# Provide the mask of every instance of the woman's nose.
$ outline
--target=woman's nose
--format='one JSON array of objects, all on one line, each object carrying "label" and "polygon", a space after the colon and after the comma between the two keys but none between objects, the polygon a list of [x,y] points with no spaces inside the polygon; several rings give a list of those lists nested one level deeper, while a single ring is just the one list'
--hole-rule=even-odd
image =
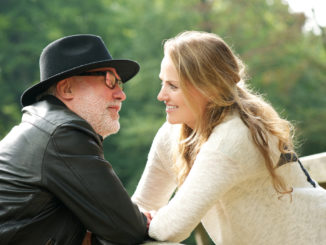
[{"label": "woman's nose", "polygon": [[164,90],[164,87],[162,87],[159,93],[158,92],[157,98],[159,101],[163,101],[166,100],[166,94]]}]

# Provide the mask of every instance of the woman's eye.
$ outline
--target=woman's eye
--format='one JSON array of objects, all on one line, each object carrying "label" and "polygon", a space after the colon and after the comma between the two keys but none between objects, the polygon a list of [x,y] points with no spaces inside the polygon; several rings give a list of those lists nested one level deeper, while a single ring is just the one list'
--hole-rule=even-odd
[{"label": "woman's eye", "polygon": [[161,87],[165,87],[164,86],[171,89],[171,90],[175,90],[178,89],[178,86],[177,86],[172,83],[167,81],[167,82],[162,81],[161,83]]},{"label": "woman's eye", "polygon": [[169,83],[169,87],[174,90],[178,88],[178,87],[174,85],[171,83]]}]

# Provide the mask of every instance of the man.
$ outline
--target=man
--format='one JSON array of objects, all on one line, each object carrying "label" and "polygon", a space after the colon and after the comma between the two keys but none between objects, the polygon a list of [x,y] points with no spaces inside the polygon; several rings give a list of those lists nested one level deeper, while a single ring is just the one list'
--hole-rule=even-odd
[{"label": "man", "polygon": [[147,219],[131,201],[127,193],[109,163],[104,159],[102,139],[119,130],[119,111],[126,96],[122,90],[122,85],[138,73],[140,65],[130,60],[116,60],[112,58],[101,38],[93,35],[73,35],[54,41],[45,48],[40,57],[40,82],[26,90],[21,98],[23,116],[20,124],[12,129],[0,144],[0,245],[11,244],[17,245],[60,244],[81,244],[88,229],[92,234],[92,244],[139,244],[144,240],[147,230],[146,225]]}]

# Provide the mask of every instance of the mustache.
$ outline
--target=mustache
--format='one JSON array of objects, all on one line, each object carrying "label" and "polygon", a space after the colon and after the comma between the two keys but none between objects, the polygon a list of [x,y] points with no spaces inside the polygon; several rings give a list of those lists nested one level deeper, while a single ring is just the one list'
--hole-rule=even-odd
[{"label": "mustache", "polygon": [[118,107],[119,109],[120,110],[122,106],[122,102],[120,101],[112,101],[110,102],[109,102],[106,104],[107,108],[112,107]]},{"label": "mustache", "polygon": [[122,102],[118,101],[110,101],[112,102],[108,102],[107,105],[108,106],[117,106],[121,107],[122,106]]}]

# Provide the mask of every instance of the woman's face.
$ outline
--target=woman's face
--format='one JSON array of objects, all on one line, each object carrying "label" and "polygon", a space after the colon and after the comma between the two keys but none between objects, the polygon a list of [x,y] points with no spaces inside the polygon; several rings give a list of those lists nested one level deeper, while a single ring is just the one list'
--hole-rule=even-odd
[{"label": "woman's face", "polygon": [[[181,124],[183,123],[193,129],[196,125],[196,121],[198,117],[186,102],[185,96],[180,87],[180,80],[176,69],[172,61],[169,56],[165,55],[161,63],[161,69],[159,77],[162,82],[162,86],[160,91],[157,97],[159,101],[163,101],[166,105],[167,121],[172,124]],[[203,111],[207,103],[207,101],[201,93],[194,88],[189,89],[190,94],[193,99],[196,100],[201,112]]]}]

